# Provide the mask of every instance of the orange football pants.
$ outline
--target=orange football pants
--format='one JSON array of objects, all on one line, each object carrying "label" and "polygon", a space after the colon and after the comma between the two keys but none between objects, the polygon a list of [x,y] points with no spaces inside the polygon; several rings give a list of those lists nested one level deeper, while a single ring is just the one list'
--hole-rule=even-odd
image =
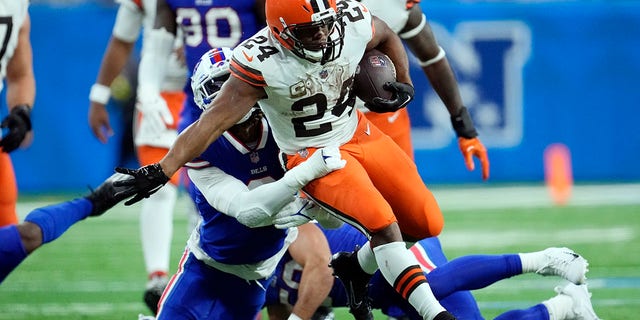
[{"label": "orange football pants", "polygon": [[[433,195],[423,182],[412,159],[386,135],[368,121],[364,115],[358,111],[359,123],[353,138],[347,143],[340,147],[341,155],[347,162],[345,168],[333,172],[306,185],[303,190],[326,208],[331,210],[349,223],[368,233],[376,233],[397,221],[403,234],[415,240],[438,235],[443,228],[444,220],[440,209]],[[290,169],[306,160],[318,148],[307,148],[308,154],[304,157],[299,153],[287,156],[287,168]]]},{"label": "orange football pants", "polygon": [[411,133],[411,126],[409,113],[406,107],[395,112],[383,113],[369,112],[365,113],[368,120],[376,126],[384,133],[391,137],[394,142],[400,146],[402,150],[414,160],[414,151],[412,146]]},{"label": "orange football pants", "polygon": [[[160,161],[167,153],[169,149],[159,147],[143,145],[136,147],[136,149],[138,160],[141,166],[152,164]],[[174,120],[172,125],[168,126],[168,128],[173,129],[177,128],[179,117],[186,95],[182,92],[162,92],[161,95],[166,102]],[[180,184],[180,174],[176,173],[171,178],[170,182],[176,186]],[[139,112],[138,117],[144,116]]]},{"label": "orange football pants", "polygon": [[9,154],[0,151],[0,227],[16,224],[18,223],[18,219],[16,211],[17,193],[17,185],[13,166]]}]

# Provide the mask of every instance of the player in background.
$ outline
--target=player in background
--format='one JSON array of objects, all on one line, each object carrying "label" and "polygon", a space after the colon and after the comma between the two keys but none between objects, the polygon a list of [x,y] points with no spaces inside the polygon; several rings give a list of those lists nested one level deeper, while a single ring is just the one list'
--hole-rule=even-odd
[{"label": "player in background", "polygon": [[[510,310],[495,318],[504,320],[547,319],[585,319],[594,320],[598,319],[592,307],[585,279],[586,268],[588,264],[584,258],[567,248],[549,248],[542,251],[516,254],[490,255],[467,255],[448,262],[436,238],[427,238],[415,243],[410,250],[417,258],[436,296],[447,309],[460,319],[483,319],[475,300],[469,291],[484,288],[498,281],[526,273],[535,273],[545,276],[559,276],[570,282],[556,288],[557,295],[534,306],[521,310]],[[361,233],[347,224],[338,229],[326,229],[311,223],[306,225],[324,233],[319,237],[312,234],[313,229],[301,229],[298,239],[291,244],[288,252],[279,263],[274,275],[274,279],[267,289],[267,297],[266,304],[270,320],[279,320],[288,319],[292,304],[299,305],[298,293],[304,290],[300,281],[305,278],[306,266],[306,257],[319,255],[327,258],[333,253],[364,245],[367,240]],[[377,271],[368,287],[372,306],[394,319],[423,319],[393,290]],[[348,307],[346,292],[339,283],[335,282],[328,296],[322,294],[322,290],[317,290],[317,296],[328,297],[320,309],[323,313],[327,307]],[[306,303],[306,310],[313,310],[321,304]],[[318,245],[298,241],[306,238],[313,238]],[[333,282],[332,276],[324,276],[319,282]],[[299,318],[310,319],[311,315]]]},{"label": "player in background", "polygon": [[0,37],[5,40],[0,44],[0,91],[2,91],[6,79],[6,101],[8,108],[8,115],[1,120],[0,125],[0,174],[0,227],[18,223],[16,205],[18,194],[15,174],[9,153],[20,147],[27,147],[31,143],[33,136],[30,116],[32,107],[35,101],[35,81],[33,69],[32,49],[30,39],[30,20],[27,0],[0,0],[0,10],[2,22],[0,26]]},{"label": "player in background", "polygon": [[[157,17],[154,23],[154,30],[150,31],[149,37],[154,38],[155,43],[162,48],[169,44],[171,36],[181,38],[184,48],[184,55],[188,73],[186,77],[190,78],[200,58],[209,50],[218,47],[225,47],[232,48],[252,35],[265,25],[264,11],[264,0],[224,0],[210,1],[188,0],[157,0],[153,15]],[[156,80],[161,73],[167,73],[161,68],[157,68],[168,58],[157,54],[166,51],[147,51],[143,54],[140,67],[139,90],[145,89],[149,95],[158,95],[160,88]],[[194,101],[194,95],[191,87],[188,82],[183,89],[186,95],[178,126],[179,133],[200,117],[202,111]]]},{"label": "player in background", "polygon": [[[140,166],[156,162],[164,156],[177,136],[177,128],[178,118],[185,96],[182,89],[186,82],[186,67],[180,57],[181,53],[180,41],[175,41],[172,45],[173,52],[168,60],[163,66],[166,72],[161,83],[161,92],[159,96],[146,94],[143,86],[138,92],[135,117],[134,142]],[[110,98],[110,85],[123,69],[142,30],[144,30],[144,39],[153,27],[155,0],[134,1],[130,0],[119,0],[120,4],[110,40],[105,51],[95,84],[91,88],[89,99],[90,103],[88,121],[94,135],[104,144],[113,133],[106,106]],[[173,215],[181,175],[175,174],[169,183],[152,196],[144,200],[140,210],[140,235],[145,266],[148,278],[143,298],[149,308],[154,309],[168,281],[171,242],[173,231]],[[143,40],[142,53],[155,50],[149,42]]]},{"label": "player in background", "polygon": [[132,195],[128,188],[122,187],[115,187],[113,183],[127,176],[120,174],[113,174],[87,196],[69,201],[35,209],[28,214],[22,223],[0,227],[0,283],[29,255],[39,247],[58,238],[74,224],[90,216],[99,216],[121,201]]},{"label": "player in background", "polygon": [[[397,33],[418,60],[425,75],[445,106],[451,118],[452,126],[458,138],[458,143],[468,170],[474,170],[475,165],[472,157],[476,157],[480,160],[483,180],[487,180],[489,176],[489,162],[486,148],[479,139],[468,111],[464,105],[462,99],[455,76],[446,56],[443,48],[439,46],[424,13],[419,4],[421,0],[392,0],[388,1],[362,0],[370,11],[388,24],[393,31]],[[408,154],[413,158],[414,154],[411,142],[411,128],[408,110],[404,108],[392,113],[386,113],[366,112],[368,119],[389,136]],[[360,101],[360,106],[366,109]]]},{"label": "player in background", "polygon": [[[360,58],[367,49],[377,48],[391,58],[398,72],[398,82],[389,83],[388,88],[394,92],[392,99],[374,101],[378,109],[396,110],[405,106],[414,96],[408,69],[408,59],[400,39],[384,22],[372,16],[364,6],[352,1],[332,1],[308,0],[267,0],[265,4],[267,26],[235,48],[231,68],[232,75],[200,118],[181,133],[167,155],[159,163],[136,170],[118,170],[133,176],[127,183],[135,185],[140,191],[130,204],[151,194],[183,165],[201,153],[226,130],[233,125],[258,102],[268,121],[289,170],[303,164],[319,148],[339,143],[341,156],[348,162],[345,168],[313,181],[304,188],[305,193],[337,215],[371,236],[371,245],[359,255],[366,266],[375,270],[380,266],[381,272],[426,319],[454,319],[434,297],[414,257],[405,247],[404,239],[411,241],[437,235],[443,228],[443,217],[435,199],[422,181],[414,163],[393,141],[369,123],[362,114],[354,109],[355,97],[351,91],[354,74]],[[173,41],[172,29],[155,29],[158,41],[166,44]],[[156,52],[157,57],[166,57],[170,51],[166,50]]]},{"label": "player in background", "polygon": [[[187,164],[189,175],[196,188],[196,204],[203,219],[201,223],[193,232],[177,272],[172,278],[160,301],[157,319],[252,319],[260,310],[264,302],[265,289],[275,267],[289,245],[298,235],[289,217],[297,213],[302,223],[309,221],[309,216],[315,216],[313,210],[323,212],[304,199],[293,196],[309,181],[345,166],[337,147],[324,148],[303,165],[285,173],[278,160],[278,149],[266,120],[259,109],[253,108],[201,154]],[[197,104],[206,110],[221,86],[229,76],[229,62],[232,52],[227,48],[218,48],[205,53],[192,76],[192,85]],[[158,171],[161,167],[157,164],[146,168]],[[279,229],[272,225],[280,223],[279,217],[284,219]],[[129,174],[139,174],[134,170],[124,170]],[[138,201],[135,197],[127,203]]]}]

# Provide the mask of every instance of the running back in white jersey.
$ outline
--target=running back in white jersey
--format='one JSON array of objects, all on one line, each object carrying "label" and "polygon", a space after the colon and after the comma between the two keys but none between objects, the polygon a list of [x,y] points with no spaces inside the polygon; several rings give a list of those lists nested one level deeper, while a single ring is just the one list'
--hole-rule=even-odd
[{"label": "running back in white jersey", "polygon": [[28,0],[0,0],[0,92],[3,88],[3,82],[6,76],[6,68],[16,48],[18,41],[18,33],[28,13]]},{"label": "running back in white jersey", "polygon": [[357,125],[357,117],[353,108],[355,96],[351,92],[355,71],[368,43],[373,38],[372,16],[365,7],[355,1],[340,1],[337,6],[344,14],[345,32],[344,43],[340,57],[323,65],[300,58],[286,48],[265,28],[239,45],[235,50],[231,67],[231,74],[252,85],[263,87],[269,97],[258,101],[272,128],[275,139],[282,151],[288,154],[293,154],[308,147],[323,147],[328,145],[343,144],[351,139]]}]

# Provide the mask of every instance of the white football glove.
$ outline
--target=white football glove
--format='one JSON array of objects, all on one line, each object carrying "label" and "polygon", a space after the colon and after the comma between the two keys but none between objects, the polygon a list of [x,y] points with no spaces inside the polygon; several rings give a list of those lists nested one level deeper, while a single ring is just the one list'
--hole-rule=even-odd
[{"label": "white football glove", "polygon": [[285,229],[299,226],[309,222],[313,220],[313,217],[307,216],[305,212],[305,208],[310,207],[315,205],[313,203],[305,199],[298,197],[296,197],[294,201],[288,204],[273,217],[273,224],[276,228],[281,229]]},{"label": "white football glove", "polygon": [[140,126],[145,128],[150,134],[159,136],[160,135],[167,130],[167,126],[173,124],[173,117],[168,107],[166,102],[159,94],[149,93],[142,89],[139,95],[136,105],[137,110],[143,114]]},{"label": "white football glove", "polygon": [[300,188],[316,178],[322,177],[334,171],[345,167],[347,161],[341,158],[339,146],[335,145],[333,146],[329,146],[319,149],[315,152],[304,162],[290,170],[291,174],[299,184]]}]

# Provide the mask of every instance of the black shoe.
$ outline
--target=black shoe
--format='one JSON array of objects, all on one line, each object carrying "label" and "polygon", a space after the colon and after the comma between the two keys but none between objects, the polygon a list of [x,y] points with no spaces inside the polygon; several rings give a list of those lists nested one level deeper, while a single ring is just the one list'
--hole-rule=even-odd
[{"label": "black shoe", "polygon": [[150,279],[147,284],[145,292],[143,297],[144,301],[148,308],[152,311],[154,315],[157,315],[158,304],[163,293],[168,283],[168,278],[165,274],[165,276],[155,276]]},{"label": "black shoe", "polygon": [[128,179],[128,175],[117,173],[115,173],[107,179],[87,196],[85,198],[93,203],[93,209],[89,216],[97,216],[101,215],[121,201],[133,195],[132,193],[123,192],[131,187],[116,187],[112,185],[116,181]]},{"label": "black shoe", "polygon": [[327,306],[320,306],[320,308],[319,306],[313,315],[312,314],[311,320],[333,320],[335,319],[335,315],[332,308]]},{"label": "black shoe", "polygon": [[357,260],[357,250],[353,252],[339,252],[333,255],[330,265],[334,271],[333,275],[341,281],[347,293],[348,303],[350,311],[356,320],[372,320],[373,316],[371,309],[371,302],[368,293],[369,282],[372,276],[363,271]]}]

